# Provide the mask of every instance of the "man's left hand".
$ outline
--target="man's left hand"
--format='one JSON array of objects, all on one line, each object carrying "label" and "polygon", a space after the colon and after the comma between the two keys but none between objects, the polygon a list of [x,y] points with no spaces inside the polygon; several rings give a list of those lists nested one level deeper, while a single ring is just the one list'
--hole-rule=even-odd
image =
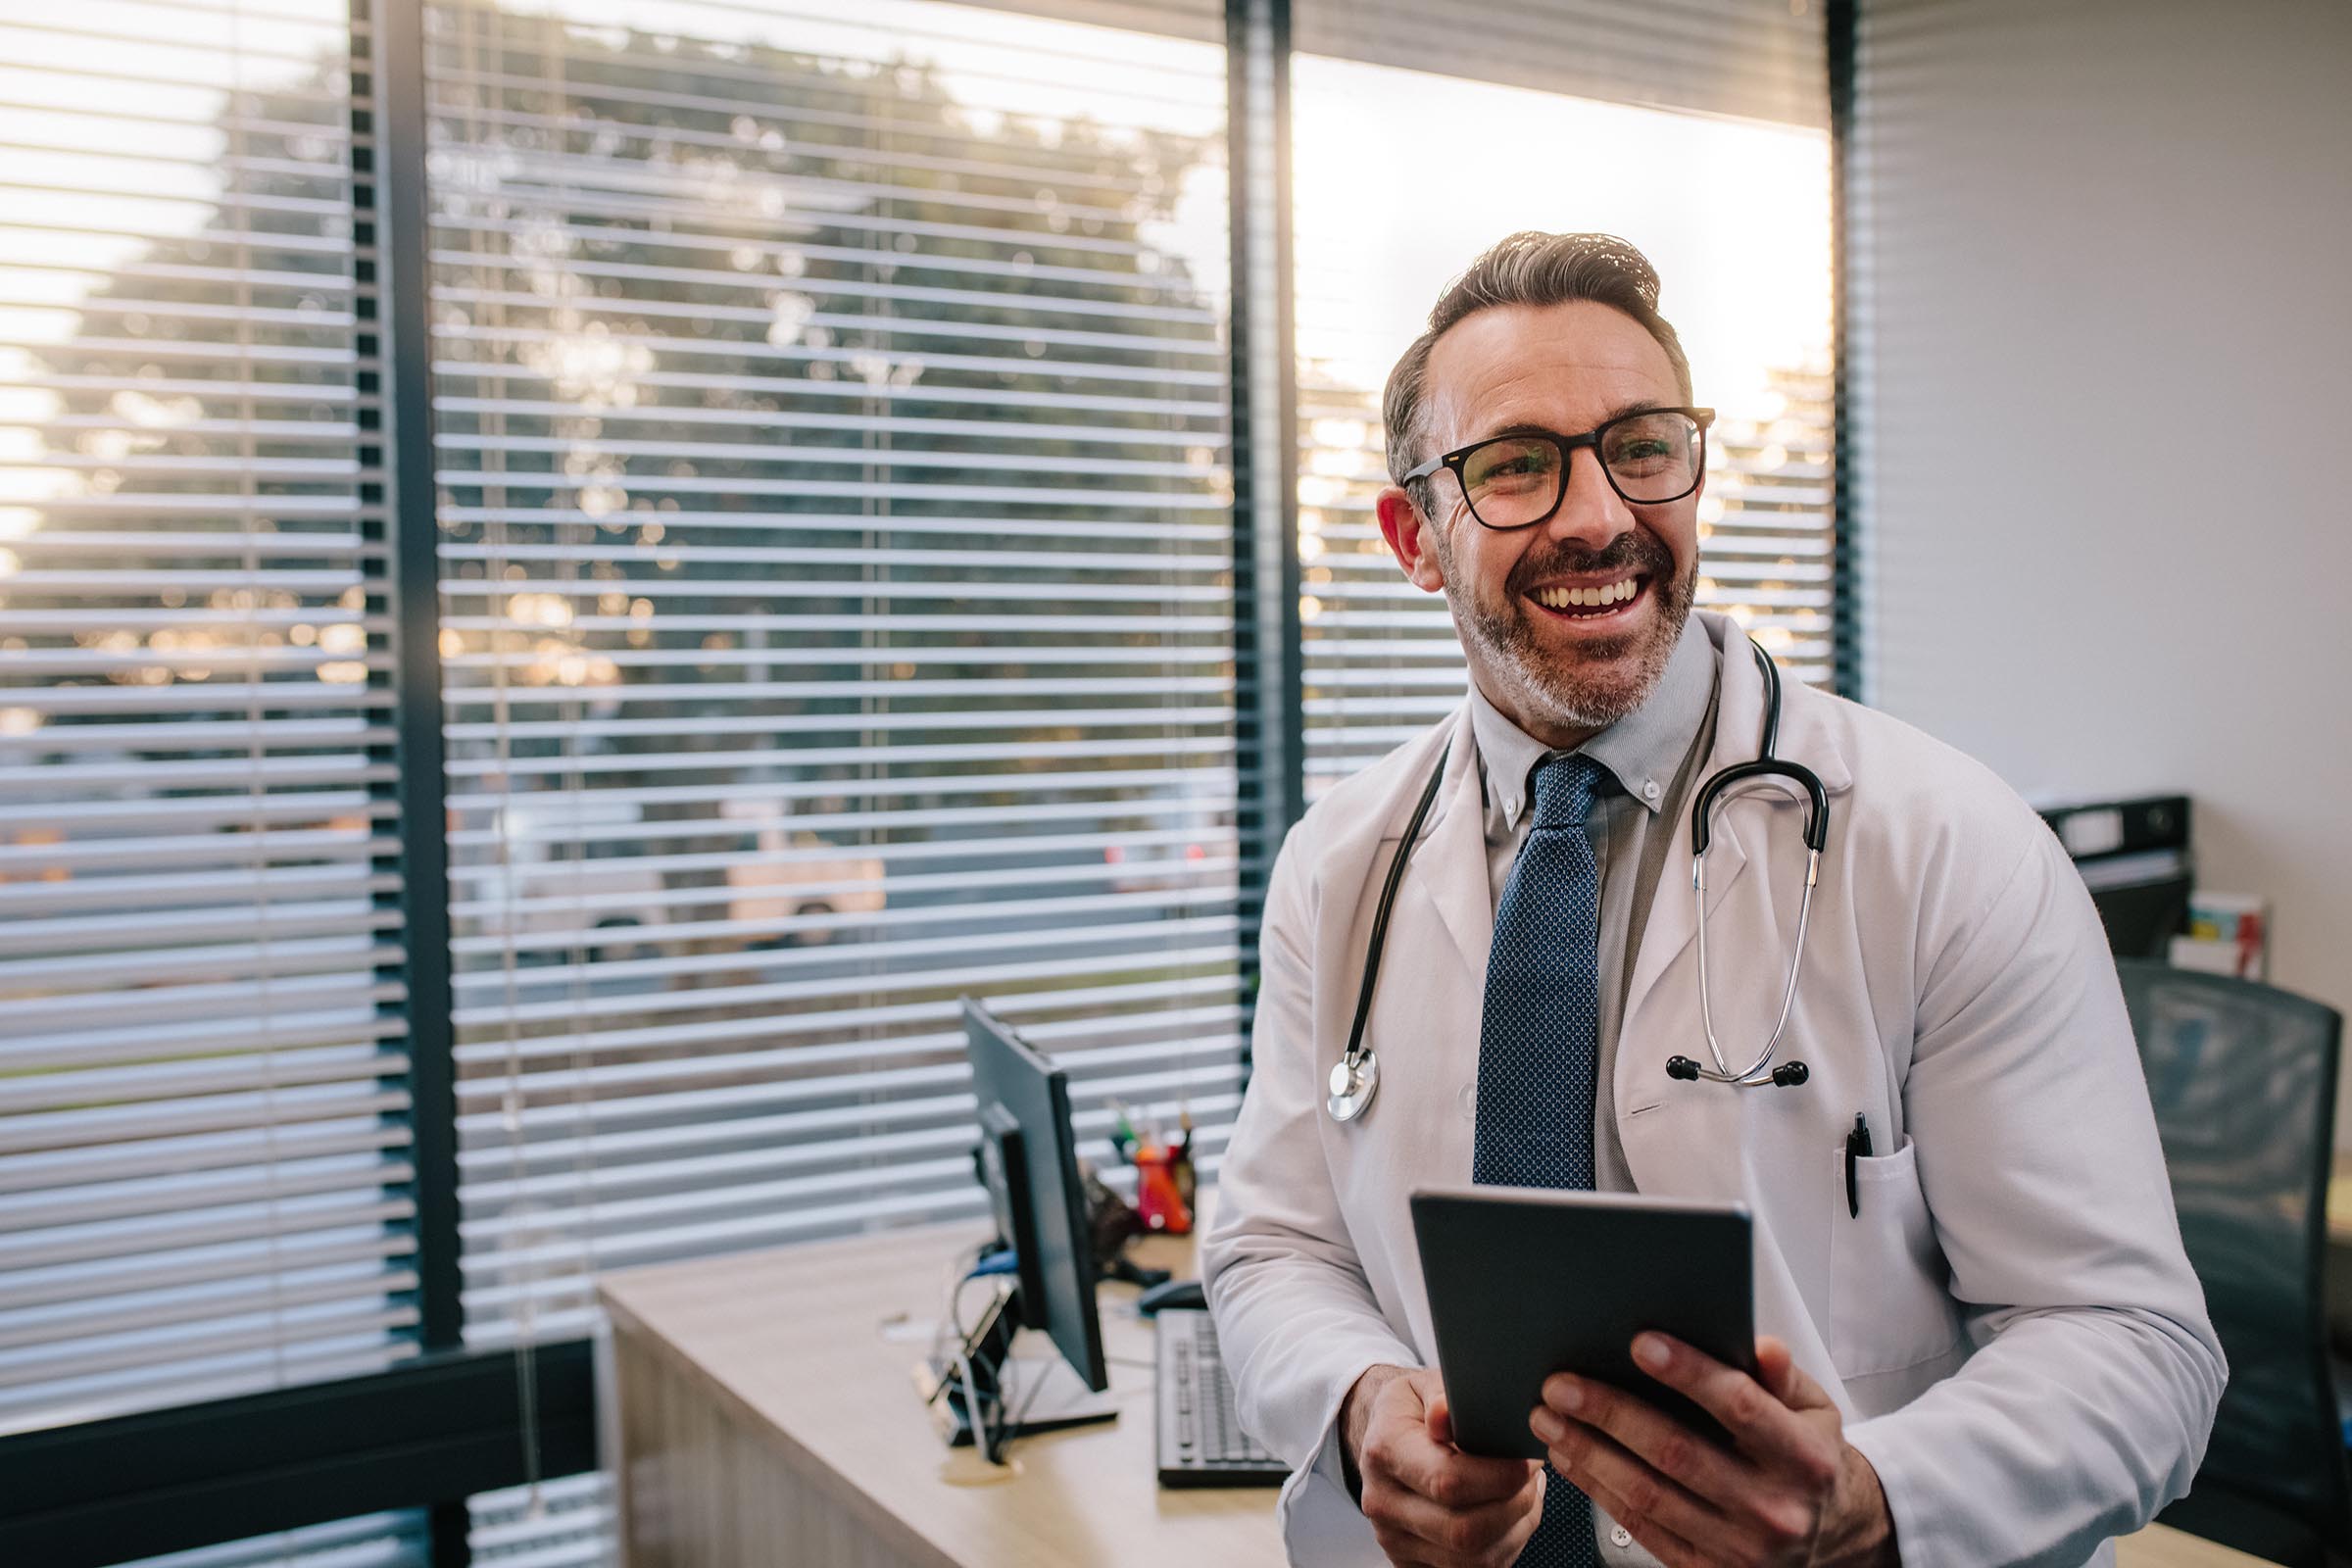
[{"label": "man's left hand", "polygon": [[1563,1373],[1548,1378],[1530,1422],[1556,1469],[1669,1568],[1714,1564],[1809,1565],[1813,1568],[1891,1568],[1899,1563],[1891,1518],[1875,1469],[1843,1439],[1841,1416],[1821,1387],[1794,1365],[1785,1345],[1773,1338],[1757,1340],[1757,1370],[1753,1377],[1661,1334],[1645,1333],[1634,1340],[1635,1364],[1714,1415],[1734,1440],[1728,1450],[1642,1401],[1609,1386]]}]

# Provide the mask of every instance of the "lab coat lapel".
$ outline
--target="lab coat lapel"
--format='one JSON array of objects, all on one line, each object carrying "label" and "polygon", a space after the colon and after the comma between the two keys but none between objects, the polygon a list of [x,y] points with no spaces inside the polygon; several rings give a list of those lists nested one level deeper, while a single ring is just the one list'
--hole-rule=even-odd
[{"label": "lab coat lapel", "polygon": [[[1493,900],[1490,886],[1476,744],[1465,705],[1455,723],[1446,776],[1398,895],[1399,913],[1433,914],[1450,938],[1450,956],[1433,944],[1413,956],[1417,963],[1457,965],[1471,983],[1471,996],[1481,995],[1493,929]],[[1431,969],[1419,983],[1433,991],[1447,977]],[[1402,833],[1401,816],[1391,832]]]},{"label": "lab coat lapel", "polygon": [[[1659,1086],[1665,1083],[1664,1062],[1680,1049],[1666,1033],[1643,1028],[1645,1007],[1663,978],[1695,942],[1697,910],[1690,875],[1692,839],[1688,811],[1676,825],[1674,840],[1656,890],[1623,1008],[1614,1080],[1620,1107],[1640,1109],[1658,1099]],[[1737,827],[1720,820],[1709,848],[1706,898],[1710,921],[1748,870],[1749,850]],[[1721,929],[1710,924],[1711,935]]]},{"label": "lab coat lapel", "polygon": [[[1693,840],[1690,810],[1698,793],[1695,785],[1675,821],[1672,843],[1652,900],[1621,1015],[1626,1038],[1642,1038],[1633,1028],[1643,1004],[1667,970],[1695,940],[1698,912],[1691,885]],[[1762,709],[1762,681],[1750,659],[1722,659],[1715,736],[1698,783],[1731,763],[1751,759]],[[1746,871],[1749,850],[1736,824],[1719,814],[1709,847],[1706,899],[1710,917]],[[1620,1073],[1630,1066],[1621,1051]],[[1643,1062],[1640,1070],[1650,1074],[1653,1064]],[[1658,1072],[1668,1052],[1658,1056]],[[1743,642],[1733,651],[1744,653]]]}]

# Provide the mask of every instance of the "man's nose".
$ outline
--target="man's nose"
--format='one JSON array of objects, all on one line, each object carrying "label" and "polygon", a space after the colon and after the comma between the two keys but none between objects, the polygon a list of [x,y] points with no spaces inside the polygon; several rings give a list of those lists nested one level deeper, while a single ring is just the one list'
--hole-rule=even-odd
[{"label": "man's nose", "polygon": [[1546,536],[1556,541],[1579,544],[1589,549],[1599,550],[1637,525],[1628,505],[1609,482],[1597,453],[1589,447],[1570,451],[1566,486],[1560,504],[1544,527]]}]

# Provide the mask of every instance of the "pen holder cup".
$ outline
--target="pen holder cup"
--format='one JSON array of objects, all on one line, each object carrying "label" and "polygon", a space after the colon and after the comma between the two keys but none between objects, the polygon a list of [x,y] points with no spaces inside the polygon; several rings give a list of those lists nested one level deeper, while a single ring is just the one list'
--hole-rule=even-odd
[{"label": "pen holder cup", "polygon": [[1148,1230],[1157,1233],[1181,1235],[1191,1233],[1193,1220],[1188,1194],[1193,1185],[1190,1157],[1167,1146],[1138,1146],[1132,1157],[1138,1174],[1137,1206]]}]

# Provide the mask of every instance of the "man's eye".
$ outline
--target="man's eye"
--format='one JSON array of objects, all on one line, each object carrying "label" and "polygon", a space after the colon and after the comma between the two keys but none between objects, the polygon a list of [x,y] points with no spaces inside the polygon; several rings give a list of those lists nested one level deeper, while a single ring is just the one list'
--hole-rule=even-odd
[{"label": "man's eye", "polygon": [[1472,458],[1463,470],[1464,481],[1476,489],[1501,485],[1524,486],[1546,481],[1557,466],[1557,457],[1548,446],[1533,443],[1508,443],[1482,450]]}]

